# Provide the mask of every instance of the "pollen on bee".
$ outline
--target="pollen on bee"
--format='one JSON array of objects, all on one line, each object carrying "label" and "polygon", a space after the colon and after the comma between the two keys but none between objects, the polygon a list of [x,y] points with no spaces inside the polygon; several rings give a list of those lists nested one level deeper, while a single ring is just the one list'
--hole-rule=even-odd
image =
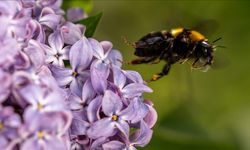
[{"label": "pollen on bee", "polygon": [[184,29],[182,28],[176,28],[171,30],[171,35],[175,37],[176,37],[181,33],[182,33]]},{"label": "pollen on bee", "polygon": [[161,76],[154,74],[156,75],[153,75],[151,80],[154,81],[155,81]]},{"label": "pollen on bee", "polygon": [[192,30],[190,36],[191,40],[194,41],[198,41],[205,40],[205,37],[200,33],[196,31]]}]

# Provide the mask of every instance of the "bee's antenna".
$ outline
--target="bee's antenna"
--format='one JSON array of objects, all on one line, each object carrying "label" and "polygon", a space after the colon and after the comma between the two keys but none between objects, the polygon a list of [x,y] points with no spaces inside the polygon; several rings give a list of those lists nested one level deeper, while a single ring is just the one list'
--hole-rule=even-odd
[{"label": "bee's antenna", "polygon": [[228,48],[226,46],[218,45],[213,45],[214,50],[215,49],[219,47],[220,48]]},{"label": "bee's antenna", "polygon": [[217,39],[213,41],[211,42],[214,43],[222,39],[221,37]]},{"label": "bee's antenna", "polygon": [[226,48],[226,46],[218,45],[214,47],[218,48],[216,47],[222,48]]},{"label": "bee's antenna", "polygon": [[135,44],[128,41],[126,37],[124,36],[120,37],[124,40],[125,44],[129,45],[127,46],[133,46],[131,47],[135,48]]}]

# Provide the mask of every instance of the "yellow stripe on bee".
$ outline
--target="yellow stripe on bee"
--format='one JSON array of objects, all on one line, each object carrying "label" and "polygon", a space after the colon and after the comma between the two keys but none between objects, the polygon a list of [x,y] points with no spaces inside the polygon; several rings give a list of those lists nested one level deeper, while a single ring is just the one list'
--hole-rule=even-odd
[{"label": "yellow stripe on bee", "polygon": [[174,28],[176,29],[172,29],[170,32],[173,37],[177,37],[178,35],[184,31],[184,28]]},{"label": "yellow stripe on bee", "polygon": [[205,40],[205,37],[200,33],[196,31],[193,30],[189,32],[191,33],[189,36],[192,41],[198,41]]}]

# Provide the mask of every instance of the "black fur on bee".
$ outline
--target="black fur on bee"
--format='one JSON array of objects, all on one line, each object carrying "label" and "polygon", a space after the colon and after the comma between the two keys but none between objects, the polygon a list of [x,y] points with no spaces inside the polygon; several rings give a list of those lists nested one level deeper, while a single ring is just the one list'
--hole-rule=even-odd
[{"label": "black fur on bee", "polygon": [[145,63],[154,64],[158,63],[163,59],[166,63],[160,73],[153,75],[150,81],[154,81],[168,74],[170,69],[172,65],[178,62],[183,63],[187,61],[192,62],[191,67],[197,69],[206,70],[212,65],[213,61],[213,54],[216,47],[213,43],[217,41],[222,38],[220,38],[210,43],[202,34],[194,30],[187,29],[183,28],[177,28],[169,31],[153,32],[146,35],[133,44],[135,50],[134,54],[139,57],[138,58],[128,63],[131,64],[141,64]]}]

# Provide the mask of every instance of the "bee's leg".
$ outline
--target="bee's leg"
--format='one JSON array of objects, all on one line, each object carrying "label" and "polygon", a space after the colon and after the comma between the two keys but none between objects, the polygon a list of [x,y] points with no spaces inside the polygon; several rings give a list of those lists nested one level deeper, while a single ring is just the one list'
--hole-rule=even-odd
[{"label": "bee's leg", "polygon": [[158,58],[156,59],[149,64],[158,64],[161,60],[162,59]]},{"label": "bee's leg", "polygon": [[155,81],[159,79],[168,74],[170,69],[171,65],[167,63],[168,64],[165,64],[164,68],[161,70],[163,71],[157,74],[154,74],[149,81],[150,82],[151,81]]},{"label": "bee's leg", "polygon": [[126,62],[126,64],[139,64],[148,63],[156,59],[156,57],[149,57],[145,58],[138,58],[131,61],[130,62]]},{"label": "bee's leg", "polygon": [[192,64],[192,68],[198,68],[194,66],[196,65],[195,64],[199,61],[199,58],[197,58]]}]

